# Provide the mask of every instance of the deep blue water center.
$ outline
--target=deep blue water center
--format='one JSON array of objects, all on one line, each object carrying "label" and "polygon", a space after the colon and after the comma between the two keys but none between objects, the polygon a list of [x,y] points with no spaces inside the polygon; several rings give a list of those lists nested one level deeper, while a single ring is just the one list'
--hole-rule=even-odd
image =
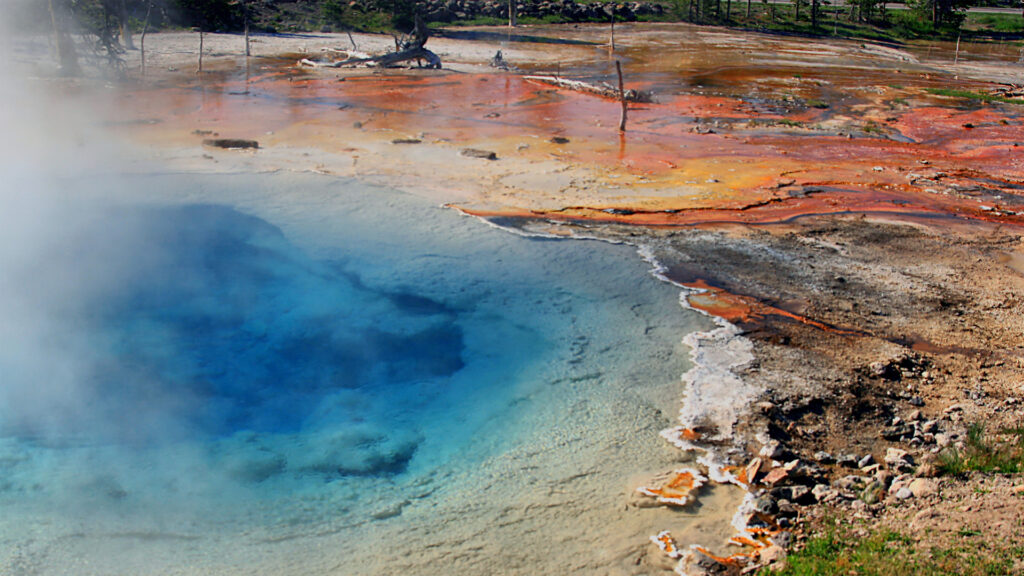
[{"label": "deep blue water center", "polygon": [[[262,220],[223,206],[192,205],[177,207],[119,208],[104,231],[103,242],[132,242],[145,264],[121,266],[120,286],[95,303],[97,313],[82,327],[117,344],[112,358],[92,375],[97,397],[115,397],[136,407],[172,394],[194,434],[225,435],[241,430],[272,433],[299,431],[324,396],[341,389],[384,390],[416,379],[449,376],[463,367],[463,335],[452,310],[443,303],[408,291],[379,291],[368,288],[356,274],[335,263],[314,261],[287,241],[279,229]],[[391,309],[388,319],[359,318],[374,307]],[[138,425],[133,419],[119,419],[126,427]],[[131,435],[132,429],[121,429],[121,435]]]}]

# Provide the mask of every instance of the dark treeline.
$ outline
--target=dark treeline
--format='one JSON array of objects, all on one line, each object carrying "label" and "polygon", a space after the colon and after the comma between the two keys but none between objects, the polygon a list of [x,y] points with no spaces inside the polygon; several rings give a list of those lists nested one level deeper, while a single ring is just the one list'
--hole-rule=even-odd
[{"label": "dark treeline", "polygon": [[[834,30],[841,17],[845,22],[896,29],[895,36],[957,36],[970,4],[1005,4],[1014,0],[906,0],[907,10],[886,10],[885,0],[792,0],[783,6],[763,0],[665,0],[642,2],[555,0],[8,0],[11,10],[27,28],[52,30],[62,67],[67,73],[76,71],[73,36],[90,38],[92,52],[107,59],[113,69],[122,64],[124,52],[135,48],[133,37],[145,30],[172,29],[195,29],[208,32],[239,32],[250,28],[263,32],[331,30],[386,31],[410,32],[416,15],[435,23],[471,22],[493,24],[503,21],[574,22],[597,22],[651,20],[677,20],[697,23],[787,28],[798,31],[817,32],[822,25],[823,11],[828,11],[829,27]],[[759,12],[752,16],[752,6]]]},{"label": "dark treeline", "polygon": [[[241,31],[248,21],[256,30],[271,32],[287,30],[332,28],[356,30],[410,30],[416,13],[429,22],[450,22],[508,18],[509,8],[514,7],[518,16],[554,22],[585,21],[606,21],[610,16],[622,21],[651,18],[711,23],[730,23],[735,18],[751,17],[749,0],[663,0],[644,2],[598,2],[600,9],[594,9],[586,2],[571,0],[12,0],[34,8],[37,22],[48,21],[52,12],[70,15],[76,24],[92,30],[141,29],[146,18],[153,29],[192,28],[222,32]],[[792,13],[795,7],[794,19],[815,23],[822,9],[827,6],[832,11],[838,3],[850,18],[869,23],[883,23],[885,18],[884,0],[793,0],[785,9]],[[969,5],[997,5],[1016,6],[1009,0],[906,0],[907,7],[915,19],[936,27],[960,26]],[[773,13],[784,9],[782,5],[771,8],[762,0],[753,0],[754,6],[761,5]]]}]

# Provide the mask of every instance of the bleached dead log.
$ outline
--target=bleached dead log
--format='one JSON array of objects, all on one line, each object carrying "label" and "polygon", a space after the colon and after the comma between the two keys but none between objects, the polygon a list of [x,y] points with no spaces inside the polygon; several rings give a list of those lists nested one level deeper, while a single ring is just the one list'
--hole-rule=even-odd
[{"label": "bleached dead log", "polygon": [[367,53],[358,51],[354,49],[350,50],[341,49],[329,47],[323,47],[320,51],[332,54],[344,55],[345,59],[354,58],[372,58],[372,55]]},{"label": "bleached dead log", "polygon": [[[524,79],[552,85],[570,90],[588,93],[616,100],[620,100],[619,90],[615,87],[603,83],[599,85],[552,76],[524,76]],[[646,103],[652,101],[651,95],[647,92],[632,89],[624,91],[624,101]]]},{"label": "bleached dead log", "polygon": [[441,69],[441,59],[434,53],[424,48],[429,35],[426,26],[420,17],[416,15],[415,28],[411,36],[406,40],[400,40],[396,38],[397,51],[377,56],[371,56],[351,51],[336,51],[346,53],[348,58],[332,62],[318,62],[304,58],[297,63],[301,66],[341,68],[341,67],[372,66],[388,67],[404,62],[415,60],[421,63],[425,61],[428,68]]},{"label": "bleached dead log", "polygon": [[353,57],[342,60],[330,62],[319,62],[308,59],[302,59],[297,63],[301,66],[336,68],[348,67],[369,66],[389,67],[404,62],[415,60],[425,62],[427,68],[441,69],[442,64],[440,58],[432,52],[422,47],[415,47],[397,52],[388,53],[380,56],[373,56]]}]

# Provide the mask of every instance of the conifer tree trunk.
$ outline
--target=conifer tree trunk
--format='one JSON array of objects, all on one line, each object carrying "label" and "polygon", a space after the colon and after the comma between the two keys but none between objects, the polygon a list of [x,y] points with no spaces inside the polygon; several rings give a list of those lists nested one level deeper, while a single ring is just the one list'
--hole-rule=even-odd
[{"label": "conifer tree trunk", "polygon": [[49,8],[53,30],[58,63],[62,75],[69,76],[74,76],[80,73],[77,55],[73,43],[64,26],[64,10],[60,0],[49,0]]},{"label": "conifer tree trunk", "polygon": [[130,26],[126,0],[119,0],[118,11],[119,9],[120,29],[120,34],[123,47],[127,50],[134,50],[135,48],[132,37]]}]

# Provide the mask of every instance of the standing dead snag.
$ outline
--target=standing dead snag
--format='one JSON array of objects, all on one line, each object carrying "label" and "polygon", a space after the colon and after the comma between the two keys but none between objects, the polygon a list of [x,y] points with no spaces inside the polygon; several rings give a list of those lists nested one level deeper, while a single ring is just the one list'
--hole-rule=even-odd
[{"label": "standing dead snag", "polygon": [[203,70],[203,61],[204,39],[204,32],[202,28],[198,28],[199,36],[199,45],[198,62],[198,66],[196,72],[197,76],[201,74]]},{"label": "standing dead snag", "polygon": [[146,71],[145,46],[145,40],[150,24],[150,17],[153,6],[153,1],[149,0],[147,3],[147,9],[144,23],[140,38],[140,62],[141,66],[140,71],[141,76],[145,77]]},{"label": "standing dead snag", "polygon": [[627,114],[627,101],[625,93],[621,64],[619,60],[616,60],[616,67],[618,78],[618,85],[619,97],[621,105],[621,111],[619,127],[619,132],[625,132],[626,128]]},{"label": "standing dead snag", "polygon": [[610,47],[610,51],[615,52],[615,20],[614,7],[613,5],[611,12],[610,37],[610,41],[609,45]]},{"label": "standing dead snag", "polygon": [[242,7],[244,22],[245,55],[247,58],[251,56],[250,42],[249,23],[248,3],[247,0],[243,0]]}]

